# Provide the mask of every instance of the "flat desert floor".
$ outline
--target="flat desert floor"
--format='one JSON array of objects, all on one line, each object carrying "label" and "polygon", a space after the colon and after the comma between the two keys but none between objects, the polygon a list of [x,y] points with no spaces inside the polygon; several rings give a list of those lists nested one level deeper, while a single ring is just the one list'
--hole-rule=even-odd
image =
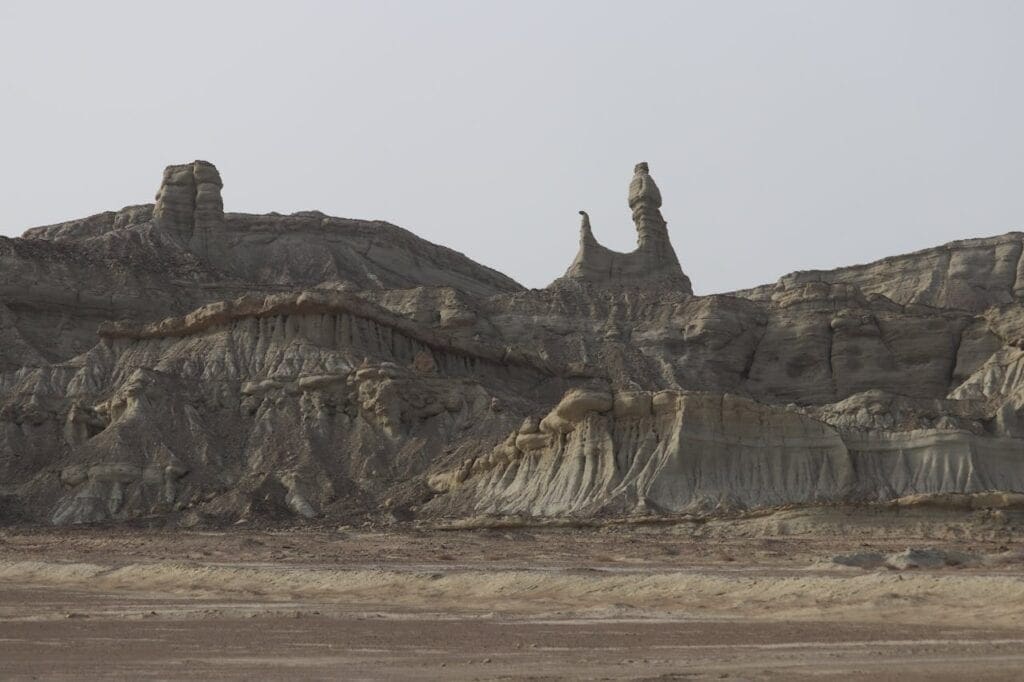
[{"label": "flat desert floor", "polygon": [[[99,528],[9,528],[0,530],[0,679],[44,679],[737,679],[1006,680],[1024,678],[1024,541],[1015,520],[1000,513],[927,511],[869,513],[855,509],[790,510],[738,519],[604,525],[599,527],[533,526],[283,529],[236,528],[215,531]],[[945,559],[938,566],[907,567],[908,546]],[[834,562],[835,555],[853,555],[856,567]]]}]

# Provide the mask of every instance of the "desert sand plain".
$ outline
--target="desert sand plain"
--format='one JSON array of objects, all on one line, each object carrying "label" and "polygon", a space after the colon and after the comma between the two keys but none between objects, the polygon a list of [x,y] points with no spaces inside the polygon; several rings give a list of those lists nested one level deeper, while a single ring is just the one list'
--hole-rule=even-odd
[{"label": "desert sand plain", "polygon": [[722,518],[685,518],[586,525],[526,525],[512,520],[387,527],[238,527],[222,530],[93,527],[64,529],[25,527],[0,530],[0,676],[6,679],[114,678],[131,679],[777,679],[1019,679],[1024,666],[1024,544],[1020,540],[1021,511],[888,505],[876,508],[826,507],[780,510]]}]

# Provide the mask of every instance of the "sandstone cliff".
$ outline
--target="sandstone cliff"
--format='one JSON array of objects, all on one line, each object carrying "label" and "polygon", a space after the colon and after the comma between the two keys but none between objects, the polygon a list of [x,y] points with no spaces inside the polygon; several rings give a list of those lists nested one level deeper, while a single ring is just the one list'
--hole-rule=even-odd
[{"label": "sandstone cliff", "polygon": [[584,222],[580,253],[564,277],[545,290],[525,290],[509,278],[387,223],[331,218],[313,211],[286,216],[224,213],[217,168],[200,161],[167,167],[155,203],[27,231],[21,239],[0,239],[0,522],[43,521],[61,524],[158,517],[174,524],[229,523],[251,518],[403,519],[481,515],[574,516],[649,514],[887,499],[916,494],[1024,490],[1024,306],[1020,304],[1022,235],[963,241],[863,266],[785,276],[778,283],[730,295],[694,296],[670,242],[659,191],[644,164],[638,167],[628,195],[639,247],[627,255],[597,245]]}]

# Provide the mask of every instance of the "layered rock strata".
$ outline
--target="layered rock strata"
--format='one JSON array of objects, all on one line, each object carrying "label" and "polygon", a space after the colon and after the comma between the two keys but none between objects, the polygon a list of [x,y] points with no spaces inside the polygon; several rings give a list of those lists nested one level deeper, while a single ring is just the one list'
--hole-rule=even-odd
[{"label": "layered rock strata", "polygon": [[0,522],[87,523],[147,519],[182,525],[234,523],[256,518],[393,521],[494,515],[603,517],[894,499],[910,495],[1024,491],[1024,306],[1021,302],[1022,234],[963,241],[863,266],[784,276],[777,283],[730,295],[693,296],[669,242],[659,190],[641,165],[628,195],[639,243],[632,255],[603,251],[584,222],[582,251],[567,276],[545,290],[526,290],[505,276],[388,223],[332,218],[313,211],[284,216],[223,213],[219,172],[206,162],[169,166],[155,204],[136,206],[26,232],[22,238],[0,241]]},{"label": "layered rock strata", "polygon": [[667,224],[660,211],[662,200],[659,188],[649,173],[648,164],[643,162],[637,165],[629,187],[628,200],[637,234],[638,246],[632,253],[619,253],[601,246],[592,233],[589,216],[585,211],[579,211],[582,217],[579,252],[562,279],[600,284],[628,285],[661,283],[686,293],[692,293],[691,280],[683,273],[669,238]]},{"label": "layered rock strata", "polygon": [[191,164],[170,166],[165,169],[162,182],[157,194],[153,215],[156,225],[161,229],[178,234],[189,246],[192,251],[208,256],[211,234],[222,230],[224,225],[224,210],[221,192],[223,185],[219,172],[210,162],[196,161]]}]

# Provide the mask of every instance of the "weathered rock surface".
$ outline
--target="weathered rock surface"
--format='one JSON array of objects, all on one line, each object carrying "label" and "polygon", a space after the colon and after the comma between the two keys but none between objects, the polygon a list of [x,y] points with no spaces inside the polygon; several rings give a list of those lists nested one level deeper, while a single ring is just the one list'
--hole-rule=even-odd
[{"label": "weathered rock surface", "polygon": [[1024,263],[1021,258],[1024,233],[1013,232],[997,237],[962,240],[908,254],[889,257],[871,264],[841,268],[829,271],[801,271],[784,276],[775,284],[737,292],[736,295],[759,300],[772,300],[790,290],[809,284],[852,284],[866,296],[881,295],[900,304],[981,312],[990,306],[1018,300],[1024,293]]},{"label": "weathered rock surface", "polygon": [[439,491],[465,497],[477,512],[554,515],[563,514],[627,513],[639,509],[670,513],[735,505],[765,506],[839,499],[855,485],[853,464],[840,435],[830,426],[807,416],[731,395],[672,391],[616,393],[571,390],[539,424],[547,439],[543,446],[524,450],[520,445],[522,435],[469,464],[465,479],[437,477],[430,480]]},{"label": "weathered rock surface", "polygon": [[592,233],[589,216],[585,211],[580,211],[582,218],[579,253],[562,279],[608,285],[625,284],[645,284],[649,286],[657,282],[692,294],[691,282],[682,270],[668,236],[667,224],[660,211],[662,200],[660,191],[649,172],[648,163],[640,163],[636,167],[629,189],[628,200],[638,237],[638,246],[632,253],[618,253],[600,245]]},{"label": "weathered rock surface", "polygon": [[1024,493],[1024,319],[1021,233],[964,241],[862,266],[785,276],[776,284],[730,295],[694,296],[669,240],[659,191],[642,163],[630,185],[629,202],[638,236],[637,251],[618,255],[598,245],[584,222],[580,253],[567,274],[545,290],[527,290],[493,270],[387,223],[332,218],[311,210],[289,216],[224,213],[217,168],[200,161],[167,168],[154,205],[135,206],[0,239],[0,521],[34,520],[63,524],[158,517],[177,524],[232,523],[245,518],[407,519],[489,514],[530,516],[655,514],[844,501],[890,500],[909,496]]}]

